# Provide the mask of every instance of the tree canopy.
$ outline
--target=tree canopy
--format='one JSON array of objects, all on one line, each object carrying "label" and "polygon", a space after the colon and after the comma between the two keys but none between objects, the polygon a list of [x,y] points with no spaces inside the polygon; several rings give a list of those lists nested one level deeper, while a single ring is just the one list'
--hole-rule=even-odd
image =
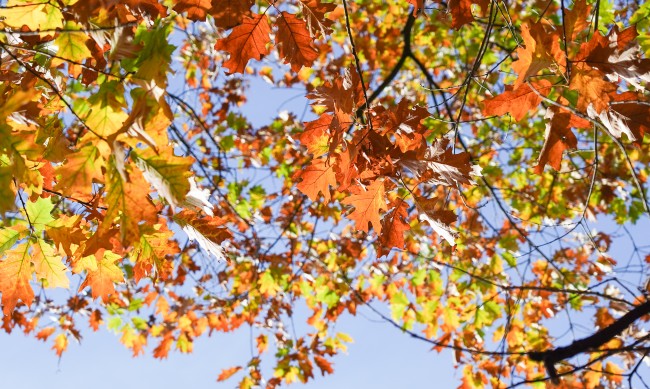
[{"label": "tree canopy", "polygon": [[[171,352],[190,352],[198,338],[250,326],[257,346],[249,360],[234,361],[214,378],[236,382],[240,388],[274,387],[333,373],[332,357],[346,349],[351,337],[336,330],[337,319],[363,310],[438,351],[450,348],[463,375],[460,388],[545,387],[582,388],[644,385],[642,363],[648,352],[650,246],[639,239],[650,215],[647,193],[650,99],[645,87],[650,80],[650,2],[597,1],[396,0],[332,1],[318,0],[6,0],[0,6],[0,286],[4,331],[20,330],[51,343],[59,356],[87,328],[116,330],[135,356],[147,352],[164,359]],[[305,101],[304,109],[289,109],[260,125],[241,108],[262,82],[276,88],[295,90]]]}]

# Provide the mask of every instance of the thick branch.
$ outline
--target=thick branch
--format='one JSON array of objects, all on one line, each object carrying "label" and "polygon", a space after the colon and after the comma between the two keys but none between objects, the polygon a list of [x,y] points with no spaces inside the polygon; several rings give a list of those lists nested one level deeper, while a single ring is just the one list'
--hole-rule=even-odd
[{"label": "thick branch", "polygon": [[555,364],[565,359],[568,359],[578,354],[597,349],[620,334],[637,320],[647,314],[650,314],[650,300],[636,307],[608,326],[588,337],[581,339],[575,341],[569,345],[541,352],[532,352],[528,354],[532,361],[544,362],[547,372],[555,384],[559,379],[555,368]]}]

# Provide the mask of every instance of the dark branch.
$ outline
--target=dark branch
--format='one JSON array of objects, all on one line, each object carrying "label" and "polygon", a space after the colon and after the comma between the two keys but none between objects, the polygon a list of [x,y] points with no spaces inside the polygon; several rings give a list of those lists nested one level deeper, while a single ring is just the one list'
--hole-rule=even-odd
[{"label": "dark branch", "polygon": [[637,320],[647,314],[650,314],[650,300],[636,307],[608,326],[590,336],[575,341],[569,345],[541,352],[529,352],[529,358],[534,361],[543,362],[549,375],[553,382],[557,384],[559,380],[555,364],[565,359],[568,359],[578,354],[597,349],[598,348],[619,335]]}]

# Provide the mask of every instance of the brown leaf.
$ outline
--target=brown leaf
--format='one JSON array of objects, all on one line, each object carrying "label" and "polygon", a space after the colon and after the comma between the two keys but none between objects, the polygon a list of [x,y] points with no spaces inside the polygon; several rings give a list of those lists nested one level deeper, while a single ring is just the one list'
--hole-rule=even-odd
[{"label": "brown leaf", "polygon": [[230,71],[226,74],[239,73],[243,73],[248,62],[251,59],[261,60],[269,52],[266,46],[270,41],[270,29],[267,16],[263,14],[244,18],[241,24],[233,28],[229,36],[218,40],[215,46],[216,50],[221,50],[230,53],[230,57],[224,64]]},{"label": "brown leaf", "polygon": [[250,16],[251,14],[250,10],[253,4],[253,0],[212,0],[212,8],[208,11],[214,18],[216,26],[227,30],[239,25],[243,22],[244,18]]},{"label": "brown leaf", "polygon": [[484,115],[489,116],[495,115],[499,116],[510,113],[516,121],[520,121],[528,114],[535,111],[543,98],[538,95],[546,96],[551,92],[552,84],[547,80],[543,79],[538,82],[532,82],[530,83],[537,93],[527,84],[514,87],[507,85],[504,92],[494,97],[484,100],[484,106],[483,111]]},{"label": "brown leaf", "polygon": [[576,0],[573,5],[572,9],[565,11],[564,25],[566,30],[567,40],[571,41],[575,40],[578,34],[590,26],[589,20],[591,5],[587,5],[586,0]]},{"label": "brown leaf", "polygon": [[324,3],[319,0],[299,0],[301,5],[301,9],[308,29],[311,35],[315,37],[320,35],[325,36],[331,32],[331,25],[335,22],[325,17],[325,14],[335,10],[338,6],[334,3]]},{"label": "brown leaf", "polygon": [[292,14],[283,11],[277,19],[276,23],[278,26],[278,32],[276,36],[276,40],[280,57],[283,58],[285,63],[290,63],[292,71],[297,72],[304,66],[309,68],[318,56],[318,52],[313,45],[313,40],[307,28],[306,22]]}]

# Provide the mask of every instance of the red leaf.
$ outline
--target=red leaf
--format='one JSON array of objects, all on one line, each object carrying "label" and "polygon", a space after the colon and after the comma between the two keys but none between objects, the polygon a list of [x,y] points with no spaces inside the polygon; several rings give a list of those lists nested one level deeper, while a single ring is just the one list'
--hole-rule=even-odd
[{"label": "red leaf", "polygon": [[209,12],[214,18],[216,26],[227,30],[241,24],[244,18],[250,16],[250,9],[253,4],[253,0],[212,0],[213,5]]},{"label": "red leaf", "polygon": [[410,226],[408,222],[408,204],[401,199],[396,200],[397,205],[392,210],[392,211],[383,217],[382,224],[382,232],[379,238],[379,242],[381,245],[379,249],[380,255],[385,255],[393,248],[403,249],[405,244],[404,237],[404,232],[410,230]]},{"label": "red leaf", "polygon": [[298,72],[302,66],[311,67],[318,54],[312,43],[313,40],[307,28],[306,22],[292,14],[283,11],[280,17],[277,18],[278,31],[276,40],[280,57],[285,59],[285,63],[291,63],[291,68],[294,72]]},{"label": "red leaf", "polygon": [[[522,119],[533,110],[537,108],[542,99],[527,83],[513,89],[513,86],[506,86],[506,91],[492,98],[484,100],[484,106],[483,111],[484,115],[489,116],[495,115],[499,116],[510,113],[517,122]],[[547,80],[541,80],[538,82],[531,82],[531,84],[541,95],[546,96],[550,91],[553,85]]]},{"label": "red leaf", "polygon": [[561,169],[560,168],[563,152],[568,149],[572,149],[577,147],[577,139],[571,130],[571,127],[583,127],[585,120],[579,118],[567,111],[559,112],[557,107],[553,107],[547,111],[546,119],[550,119],[546,124],[546,132],[544,145],[541,152],[534,170],[538,175],[542,173],[546,164],[548,164],[557,171]]},{"label": "red leaf", "polygon": [[246,16],[243,20],[241,25],[233,28],[229,36],[218,40],[215,46],[217,50],[225,51],[230,53],[230,57],[224,64],[230,71],[226,74],[239,73],[243,73],[247,64],[250,59],[254,59],[259,60],[269,53],[266,46],[270,41],[270,29],[267,16],[264,14],[260,15],[255,15],[251,18]]}]

